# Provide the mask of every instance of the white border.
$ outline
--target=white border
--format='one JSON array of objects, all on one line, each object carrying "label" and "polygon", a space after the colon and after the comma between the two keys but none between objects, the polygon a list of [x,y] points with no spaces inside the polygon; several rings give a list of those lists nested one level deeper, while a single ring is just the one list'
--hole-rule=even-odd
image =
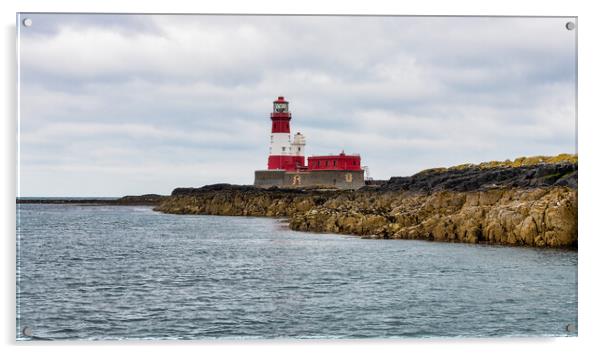
[{"label": "white border", "polygon": [[[597,345],[601,295],[597,272],[600,268],[600,232],[595,221],[599,219],[598,206],[602,201],[599,186],[602,174],[599,167],[602,163],[599,134],[600,130],[600,64],[602,60],[599,43],[601,31],[600,11],[596,11],[595,2],[577,1],[548,1],[528,4],[525,0],[486,1],[471,0],[439,1],[423,0],[404,3],[378,0],[365,1],[355,0],[328,3],[323,0],[286,1],[274,0],[199,2],[174,0],[168,1],[151,0],[141,1],[107,0],[81,1],[5,0],[0,2],[3,34],[3,84],[1,90],[3,114],[3,145],[2,224],[6,227],[3,235],[2,310],[1,320],[4,351],[12,351],[61,353],[68,352],[78,353],[83,350],[93,353],[120,350],[142,349],[146,352],[157,353],[173,348],[182,352],[215,351],[242,351],[254,353],[269,353],[318,351],[329,352],[364,353],[373,347],[380,353],[404,351],[426,353],[443,351],[447,353],[504,353],[517,350],[548,353],[562,353],[587,351]],[[483,340],[385,340],[318,341],[188,342],[129,342],[121,344],[106,342],[89,344],[85,342],[69,343],[15,343],[15,206],[14,202],[16,183],[16,101],[15,12],[135,12],[158,13],[226,13],[352,14],[491,15],[579,16],[579,147],[581,171],[579,181],[579,229],[581,236],[579,255],[579,338]]]}]

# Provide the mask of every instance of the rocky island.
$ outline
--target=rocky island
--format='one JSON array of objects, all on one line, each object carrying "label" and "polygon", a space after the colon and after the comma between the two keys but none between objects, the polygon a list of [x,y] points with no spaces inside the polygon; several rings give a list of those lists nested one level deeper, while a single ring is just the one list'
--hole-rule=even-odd
[{"label": "rocky island", "polygon": [[311,188],[275,188],[263,189],[255,187],[223,184],[211,185],[200,188],[176,188],[170,196],[162,199],[154,209],[163,213],[283,217],[288,219],[290,228],[294,230],[349,234],[370,238],[410,239],[523,246],[576,248],[578,239],[577,224],[577,155],[562,154],[554,157],[541,157],[519,158],[511,161],[471,164],[426,170],[409,177],[393,177],[379,184],[366,186],[356,191],[331,189],[318,186]]}]

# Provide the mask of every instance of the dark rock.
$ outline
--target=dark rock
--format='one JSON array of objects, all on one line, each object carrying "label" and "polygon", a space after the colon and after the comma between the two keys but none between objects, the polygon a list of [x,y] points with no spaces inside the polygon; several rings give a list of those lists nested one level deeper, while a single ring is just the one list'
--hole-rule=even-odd
[{"label": "dark rock", "polygon": [[162,202],[166,197],[161,195],[155,194],[144,194],[146,195],[134,196],[125,196],[116,200],[113,204],[122,205],[156,205]]},{"label": "dark rock", "polygon": [[177,188],[172,191],[172,196],[192,196],[208,192],[229,191],[236,191],[245,192],[257,190],[259,189],[250,185],[235,185],[222,183],[218,184],[206,185],[202,187],[198,188]]},{"label": "dark rock", "polygon": [[[463,192],[477,190],[483,190],[502,187],[509,188],[515,187],[520,188],[533,188],[551,186],[560,181],[560,185],[576,188],[577,184],[577,164],[569,163],[558,163],[556,164],[542,164],[518,167],[498,167],[483,169],[476,167],[470,167],[462,169],[432,170],[425,171],[408,177],[393,177],[387,182],[379,187],[371,189],[378,191],[404,191],[423,192],[427,193],[444,190]],[[567,177],[574,173],[574,177]]]},{"label": "dark rock", "polygon": [[283,193],[292,194],[305,194],[316,189],[311,187],[305,188],[282,188],[274,186],[267,188],[260,188],[250,185],[236,185],[223,183],[221,184],[216,184],[208,185],[198,188],[177,188],[172,191],[172,196],[193,196],[204,195],[208,193],[218,192],[231,193],[275,193],[279,194]]},{"label": "dark rock", "polygon": [[568,174],[561,177],[561,178],[557,179],[554,185],[561,186],[565,186],[573,189],[577,189],[578,181],[578,171],[574,171],[574,172]]}]

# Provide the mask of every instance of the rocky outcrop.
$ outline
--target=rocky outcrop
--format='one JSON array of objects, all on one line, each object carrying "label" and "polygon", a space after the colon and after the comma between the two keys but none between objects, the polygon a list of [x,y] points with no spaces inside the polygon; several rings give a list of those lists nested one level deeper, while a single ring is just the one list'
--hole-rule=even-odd
[{"label": "rocky outcrop", "polygon": [[16,204],[74,204],[97,205],[158,205],[168,196],[164,196],[155,194],[144,194],[146,195],[132,196],[125,196],[117,199],[111,198],[16,198]]},{"label": "rocky outcrop", "polygon": [[155,194],[146,194],[138,196],[125,196],[116,200],[114,204],[123,205],[157,205],[161,203],[166,197],[161,195]]},{"label": "rocky outcrop", "polygon": [[408,239],[422,239],[438,241],[534,246],[539,247],[577,247],[577,191],[566,187],[554,187],[552,188],[520,189],[494,189],[466,192],[440,191],[430,194],[416,194],[412,195],[391,193],[376,195],[372,193],[337,197],[307,211],[294,214],[290,220],[291,228],[297,230],[352,234],[375,238]]},{"label": "rocky outcrop", "polygon": [[266,189],[257,188],[250,186],[213,185],[200,188],[179,188],[174,190],[173,194],[159,205],[155,210],[174,214],[197,214],[243,216],[256,216],[289,217],[300,212],[304,212],[322,204],[337,195],[345,192],[335,191],[316,191],[296,189],[280,189],[276,188]]},{"label": "rocky outcrop", "polygon": [[259,189],[251,186],[213,185],[197,188],[178,188],[154,209],[165,213],[287,217],[293,230],[351,234],[369,238],[418,239],[453,242],[481,243],[541,247],[577,247],[577,162],[563,160],[551,163],[546,161],[512,166],[502,163],[491,166],[467,165],[446,169],[434,169],[422,172],[410,177],[393,177],[389,181],[354,191],[311,189]]},{"label": "rocky outcrop", "polygon": [[503,167],[481,168],[477,166],[471,166],[463,168],[437,169],[424,171],[409,177],[394,177],[379,187],[380,191],[404,191],[433,192],[445,190],[463,192],[481,189],[498,188],[527,188],[548,187],[556,185],[562,185],[576,188],[577,182],[577,163],[555,163],[553,164],[542,164],[514,167]]}]

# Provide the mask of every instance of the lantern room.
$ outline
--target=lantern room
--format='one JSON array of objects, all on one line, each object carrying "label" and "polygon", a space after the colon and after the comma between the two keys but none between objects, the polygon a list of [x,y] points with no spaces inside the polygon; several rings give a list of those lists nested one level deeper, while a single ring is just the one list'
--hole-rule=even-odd
[{"label": "lantern room", "polygon": [[271,113],[272,127],[272,133],[283,133],[290,134],[290,126],[291,114],[289,111],[289,102],[285,100],[283,96],[278,96],[277,100],[273,101],[273,112]]}]

